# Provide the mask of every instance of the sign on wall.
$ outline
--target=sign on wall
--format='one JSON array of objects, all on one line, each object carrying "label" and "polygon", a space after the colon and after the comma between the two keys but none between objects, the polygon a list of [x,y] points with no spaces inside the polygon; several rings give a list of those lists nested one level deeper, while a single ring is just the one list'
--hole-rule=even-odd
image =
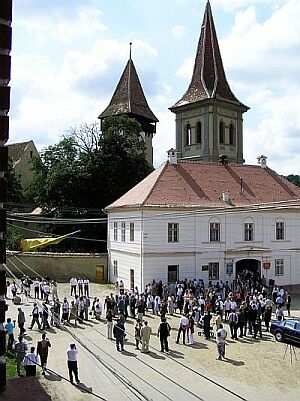
[{"label": "sign on wall", "polygon": [[271,268],[271,263],[269,262],[263,262],[263,269],[268,270]]},{"label": "sign on wall", "polygon": [[226,274],[228,275],[232,275],[233,273],[233,263],[231,262],[227,263],[226,264]]},{"label": "sign on wall", "polygon": [[208,271],[208,265],[202,265],[202,272],[207,271]]}]

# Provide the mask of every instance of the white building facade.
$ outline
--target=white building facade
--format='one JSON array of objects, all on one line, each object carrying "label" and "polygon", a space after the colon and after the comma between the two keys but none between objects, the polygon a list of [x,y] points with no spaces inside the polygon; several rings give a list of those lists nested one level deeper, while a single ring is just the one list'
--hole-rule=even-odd
[{"label": "white building facade", "polygon": [[299,204],[295,203],[279,204],[257,207],[240,207],[233,210],[218,208],[214,210],[174,210],[166,209],[146,210],[131,210],[109,213],[108,237],[109,259],[109,277],[112,282],[122,279],[127,289],[137,286],[141,290],[154,279],[167,283],[173,283],[179,280],[203,279],[205,283],[221,281],[233,282],[240,270],[246,268],[265,276],[268,283],[271,278],[277,284],[297,288],[300,283],[300,223]]}]

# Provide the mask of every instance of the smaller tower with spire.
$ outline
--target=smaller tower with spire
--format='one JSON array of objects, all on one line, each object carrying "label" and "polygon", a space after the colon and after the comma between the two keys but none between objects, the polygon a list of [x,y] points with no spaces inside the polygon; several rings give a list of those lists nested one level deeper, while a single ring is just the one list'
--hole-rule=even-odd
[{"label": "smaller tower with spire", "polygon": [[102,122],[107,116],[126,115],[129,117],[134,118],[141,124],[142,129],[141,133],[146,145],[146,158],[149,163],[153,165],[153,152],[152,141],[153,137],[156,132],[156,124],[158,120],[150,108],[148,104],[141,85],[136,69],[132,60],[132,42],[129,43],[129,59],[108,106],[98,117]]},{"label": "smaller tower with spire", "polygon": [[243,163],[243,115],[249,108],[239,101],[232,92],[226,78],[213,19],[210,3],[208,1],[206,7],[199,40],[195,61],[192,79],[187,91],[170,109],[176,116],[176,147],[180,158],[217,162],[220,154],[226,155],[229,162]]}]

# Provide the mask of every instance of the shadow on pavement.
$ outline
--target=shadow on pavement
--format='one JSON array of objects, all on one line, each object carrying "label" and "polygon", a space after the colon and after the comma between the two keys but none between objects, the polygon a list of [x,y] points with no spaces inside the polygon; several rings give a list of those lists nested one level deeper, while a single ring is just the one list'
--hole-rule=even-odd
[{"label": "shadow on pavement", "polygon": [[138,355],[136,354],[135,353],[124,350],[125,351],[120,352],[122,353],[122,355],[128,356],[135,357]]},{"label": "shadow on pavement", "polygon": [[245,362],[241,361],[237,361],[226,357],[224,357],[223,361],[224,361],[231,364],[235,366],[241,366],[245,365]]},{"label": "shadow on pavement", "polygon": [[87,387],[84,383],[80,382],[80,383],[73,386],[82,392],[87,393],[92,393],[93,391],[92,387]]},{"label": "shadow on pavement", "polygon": [[46,370],[46,375],[44,377],[46,380],[51,381],[61,381],[62,379],[61,377],[51,372],[47,371]]},{"label": "shadow on pavement", "polygon": [[167,359],[163,356],[156,353],[152,351],[149,351],[151,352],[145,355],[147,355],[154,359],[160,360],[164,360]]}]

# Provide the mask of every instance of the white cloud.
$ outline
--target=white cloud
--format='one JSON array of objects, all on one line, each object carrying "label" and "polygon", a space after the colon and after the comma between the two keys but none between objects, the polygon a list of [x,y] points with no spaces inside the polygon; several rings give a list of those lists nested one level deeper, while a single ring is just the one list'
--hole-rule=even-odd
[{"label": "white cloud", "polygon": [[217,7],[221,8],[227,11],[233,11],[247,7],[251,5],[271,5],[274,7],[279,5],[283,3],[285,0],[213,0],[212,5],[214,8]]},{"label": "white cloud", "polygon": [[32,17],[20,18],[16,20],[16,25],[30,32],[35,33],[36,40],[40,43],[44,43],[52,39],[59,41],[65,44],[69,44],[76,39],[90,37],[96,33],[106,30],[106,26],[100,22],[101,11],[93,8],[84,7],[80,9],[76,15],[72,17],[65,15],[55,18],[44,15],[37,18],[33,15]]},{"label": "white cloud", "polygon": [[[15,96],[13,98],[11,118],[11,142],[16,142],[33,139],[39,148],[52,144],[58,141],[62,134],[72,126],[85,122],[91,122],[97,119],[100,112],[104,110],[107,105],[128,58],[128,44],[116,40],[99,38],[87,52],[70,51],[65,54],[61,63],[44,55],[33,53],[19,54],[14,58],[13,69],[13,88]],[[135,57],[139,62],[139,69],[149,68],[148,64],[158,51],[146,43],[136,39],[135,44]],[[93,89],[99,86],[99,80],[109,86],[109,92],[104,94],[101,90],[101,84],[98,92]],[[117,76],[115,82],[111,77],[111,70],[113,65],[117,65]],[[18,99],[19,103],[14,102]]]},{"label": "white cloud", "polygon": [[184,59],[184,60],[180,67],[176,70],[175,75],[177,77],[179,77],[187,79],[191,79],[192,75],[193,68],[194,64],[194,58],[192,57]]},{"label": "white cloud", "polygon": [[180,38],[184,36],[186,30],[185,26],[181,25],[177,25],[177,26],[172,27],[171,31],[173,39],[174,38]]},{"label": "white cloud", "polygon": [[157,167],[162,163],[167,160],[167,152],[171,147],[175,147],[175,115],[169,111],[164,112],[154,112],[159,120],[157,127],[157,132],[153,139],[154,157],[154,166]]}]

